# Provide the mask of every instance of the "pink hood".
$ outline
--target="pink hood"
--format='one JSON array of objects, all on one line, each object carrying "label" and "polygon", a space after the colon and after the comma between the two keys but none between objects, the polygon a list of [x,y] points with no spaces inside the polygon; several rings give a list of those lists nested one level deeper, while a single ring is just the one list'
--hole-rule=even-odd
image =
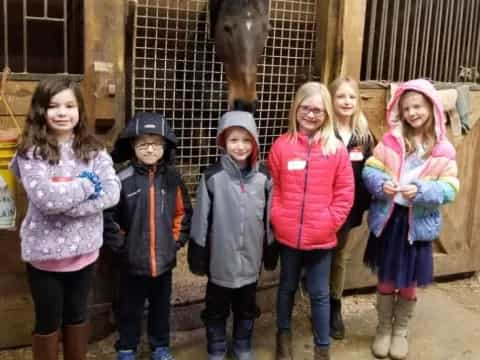
[{"label": "pink hood", "polygon": [[387,122],[392,132],[401,126],[402,122],[399,113],[399,99],[404,92],[412,90],[419,92],[429,98],[433,105],[434,113],[435,129],[437,137],[437,141],[439,142],[445,138],[446,129],[445,126],[446,120],[443,106],[436,90],[430,82],[424,79],[416,79],[405,82],[399,85],[387,107]]}]

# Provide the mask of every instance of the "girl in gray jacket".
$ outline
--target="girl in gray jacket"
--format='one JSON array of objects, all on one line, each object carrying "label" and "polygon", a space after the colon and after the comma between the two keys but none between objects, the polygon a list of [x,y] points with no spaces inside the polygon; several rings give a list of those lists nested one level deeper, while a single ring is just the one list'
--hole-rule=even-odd
[{"label": "girl in gray jacket", "polygon": [[193,273],[208,276],[206,295],[206,308],[202,316],[206,326],[208,359],[213,360],[225,359],[226,349],[226,321],[232,308],[234,317],[233,328],[233,354],[237,360],[253,360],[251,341],[256,310],[256,289],[262,261],[263,248],[268,236],[267,206],[271,185],[271,180],[264,167],[258,163],[258,137],[254,119],[250,113],[241,111],[232,111],[224,114],[220,120],[217,136],[217,144],[225,152],[217,162],[203,172],[198,189],[193,218],[188,257],[189,264]]}]

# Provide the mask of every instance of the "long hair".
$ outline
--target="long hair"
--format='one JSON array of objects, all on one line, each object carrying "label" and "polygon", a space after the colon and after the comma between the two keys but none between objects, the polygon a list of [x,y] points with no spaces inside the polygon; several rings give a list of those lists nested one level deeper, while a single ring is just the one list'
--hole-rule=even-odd
[{"label": "long hair", "polygon": [[[334,100],[336,94],[341,85],[346,84],[350,85],[350,86],[354,92],[357,99],[357,103],[353,114],[350,119],[350,127],[352,131],[353,135],[357,140],[359,144],[367,145],[368,144],[373,143],[373,137],[369,129],[367,118],[361,110],[361,102],[360,91],[358,83],[356,80],[349,76],[342,76],[337,78],[329,85],[329,89],[333,100]],[[335,128],[338,121],[337,117],[334,110],[333,115]]]},{"label": "long hair", "polygon": [[319,130],[315,134],[313,138],[314,142],[321,142],[324,155],[330,155],[335,153],[339,143],[335,135],[333,124],[333,114],[331,98],[327,88],[323,83],[311,81],[304,84],[297,90],[295,97],[290,109],[289,116],[289,132],[293,141],[295,142],[298,134],[297,125],[297,114],[299,106],[308,98],[319,95],[322,99],[325,110],[325,118]]},{"label": "long hair", "polygon": [[78,83],[66,78],[54,78],[40,81],[32,96],[30,108],[20,140],[17,146],[17,150],[20,155],[25,157],[29,151],[33,151],[33,157],[45,160],[52,164],[58,163],[60,155],[56,136],[52,133],[47,124],[47,111],[52,97],[64,90],[71,89],[76,99],[78,105],[79,117],[79,121],[73,130],[74,136],[72,147],[77,158],[87,163],[99,150],[104,148],[103,143],[90,133],[88,129],[84,100]]},{"label": "long hair", "polygon": [[422,93],[412,90],[408,90],[401,95],[398,104],[398,109],[402,123],[402,133],[405,145],[405,150],[407,156],[415,152],[417,148],[414,140],[414,136],[417,132],[412,128],[408,122],[403,119],[402,110],[402,103],[406,95],[411,93],[420,94],[428,104],[430,112],[430,116],[429,117],[420,130],[422,135],[423,141],[422,145],[424,146],[425,151],[424,158],[427,158],[431,155],[432,149],[436,142],[435,123],[433,108],[433,104],[429,98]]}]

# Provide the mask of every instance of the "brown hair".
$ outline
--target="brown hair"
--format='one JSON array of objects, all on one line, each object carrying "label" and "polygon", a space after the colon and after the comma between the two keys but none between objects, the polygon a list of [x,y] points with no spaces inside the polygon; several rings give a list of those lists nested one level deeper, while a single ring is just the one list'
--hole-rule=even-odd
[{"label": "brown hair", "polygon": [[32,96],[30,109],[26,121],[19,143],[17,147],[18,154],[25,157],[30,150],[33,150],[33,157],[45,160],[52,164],[58,163],[60,155],[57,140],[55,136],[50,130],[47,124],[47,111],[52,97],[64,90],[71,89],[77,101],[79,114],[79,120],[73,131],[75,136],[74,137],[72,147],[77,158],[85,162],[91,159],[100,150],[104,148],[103,143],[89,132],[86,116],[84,100],[78,83],[66,78],[51,78],[40,81]]}]

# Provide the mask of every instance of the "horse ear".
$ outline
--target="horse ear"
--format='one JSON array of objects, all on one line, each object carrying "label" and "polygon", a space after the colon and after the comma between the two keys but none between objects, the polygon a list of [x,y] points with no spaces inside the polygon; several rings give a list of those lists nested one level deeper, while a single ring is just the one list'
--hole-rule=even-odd
[{"label": "horse ear", "polygon": [[223,0],[209,0],[208,7],[209,5],[209,12],[210,32],[210,37],[213,39],[215,36],[215,30],[219,12]]},{"label": "horse ear", "polygon": [[256,0],[257,4],[258,3],[260,11],[263,15],[268,15],[269,11],[269,8],[270,0]]}]

